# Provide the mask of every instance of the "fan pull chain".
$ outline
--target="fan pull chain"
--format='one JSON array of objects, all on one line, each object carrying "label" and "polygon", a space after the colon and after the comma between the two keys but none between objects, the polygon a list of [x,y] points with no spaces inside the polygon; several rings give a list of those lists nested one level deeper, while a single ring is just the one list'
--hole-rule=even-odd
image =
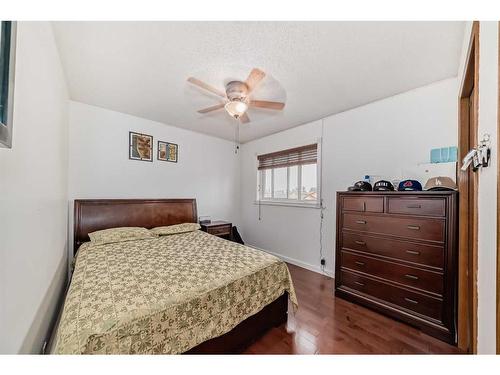
[{"label": "fan pull chain", "polygon": [[237,154],[239,150],[239,120],[236,124],[235,133],[235,154]]}]

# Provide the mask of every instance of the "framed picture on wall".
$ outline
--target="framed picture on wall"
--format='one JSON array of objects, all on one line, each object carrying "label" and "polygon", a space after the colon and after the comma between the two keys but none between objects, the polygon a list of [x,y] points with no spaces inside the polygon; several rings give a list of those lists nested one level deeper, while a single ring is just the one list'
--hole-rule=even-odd
[{"label": "framed picture on wall", "polygon": [[148,161],[152,162],[153,158],[152,153],[153,137],[149,135],[133,132],[129,132],[129,159],[134,160]]},{"label": "framed picture on wall", "polygon": [[164,161],[173,162],[177,163],[178,159],[178,145],[173,143],[168,142],[158,141],[158,160]]}]

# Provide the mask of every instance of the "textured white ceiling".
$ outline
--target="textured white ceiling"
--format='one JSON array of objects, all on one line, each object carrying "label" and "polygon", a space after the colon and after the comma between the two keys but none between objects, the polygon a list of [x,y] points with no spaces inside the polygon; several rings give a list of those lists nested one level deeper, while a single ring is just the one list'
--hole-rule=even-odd
[{"label": "textured white ceiling", "polygon": [[282,113],[266,110],[250,109],[248,113],[252,121],[240,127],[240,141],[245,142],[380,99],[456,75],[464,29],[464,22],[54,22],[54,30],[69,84],[71,99],[89,104],[232,140],[235,135],[235,122],[223,110],[207,115],[198,115],[195,110],[217,104],[217,99],[188,84],[185,80],[192,75],[223,90],[223,83],[232,78],[245,79],[251,67],[257,67],[270,74],[254,92],[255,99],[286,100],[286,107]]}]

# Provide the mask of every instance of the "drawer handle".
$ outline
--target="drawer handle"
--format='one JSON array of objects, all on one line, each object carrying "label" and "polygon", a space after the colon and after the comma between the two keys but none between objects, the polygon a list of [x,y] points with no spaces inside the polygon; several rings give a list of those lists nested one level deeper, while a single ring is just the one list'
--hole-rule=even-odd
[{"label": "drawer handle", "polygon": [[360,286],[365,286],[365,284],[361,282],[355,281],[354,282],[354,283]]},{"label": "drawer handle", "polygon": [[407,205],[407,208],[414,208],[418,209],[421,208],[421,205]]},{"label": "drawer handle", "polygon": [[355,264],[360,265],[358,266],[363,266],[366,264],[364,262],[356,261],[355,260]]},{"label": "drawer handle", "polygon": [[420,230],[420,226],[412,225],[408,225],[407,228],[411,230]]},{"label": "drawer handle", "polygon": [[414,255],[420,255],[420,252],[419,251],[407,250],[406,249],[406,253]]},{"label": "drawer handle", "polygon": [[363,212],[367,211],[366,210],[366,202],[363,202]]},{"label": "drawer handle", "polygon": [[362,241],[355,240],[355,243],[359,245],[366,245],[366,242]]},{"label": "drawer handle", "polygon": [[420,277],[410,274],[405,274],[404,276],[409,279],[416,280],[420,279],[418,278]]},{"label": "drawer handle", "polygon": [[366,224],[367,222],[363,220],[356,220],[356,223],[359,224]]},{"label": "drawer handle", "polygon": [[404,300],[410,303],[414,304],[418,304],[418,301],[408,298],[405,297]]}]

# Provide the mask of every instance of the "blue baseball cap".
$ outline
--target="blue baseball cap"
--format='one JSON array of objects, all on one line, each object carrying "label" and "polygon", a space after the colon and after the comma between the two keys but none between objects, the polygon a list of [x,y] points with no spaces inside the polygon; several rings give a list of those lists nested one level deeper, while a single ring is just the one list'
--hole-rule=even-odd
[{"label": "blue baseball cap", "polygon": [[398,187],[398,191],[422,191],[422,185],[416,180],[404,180],[399,183]]}]

